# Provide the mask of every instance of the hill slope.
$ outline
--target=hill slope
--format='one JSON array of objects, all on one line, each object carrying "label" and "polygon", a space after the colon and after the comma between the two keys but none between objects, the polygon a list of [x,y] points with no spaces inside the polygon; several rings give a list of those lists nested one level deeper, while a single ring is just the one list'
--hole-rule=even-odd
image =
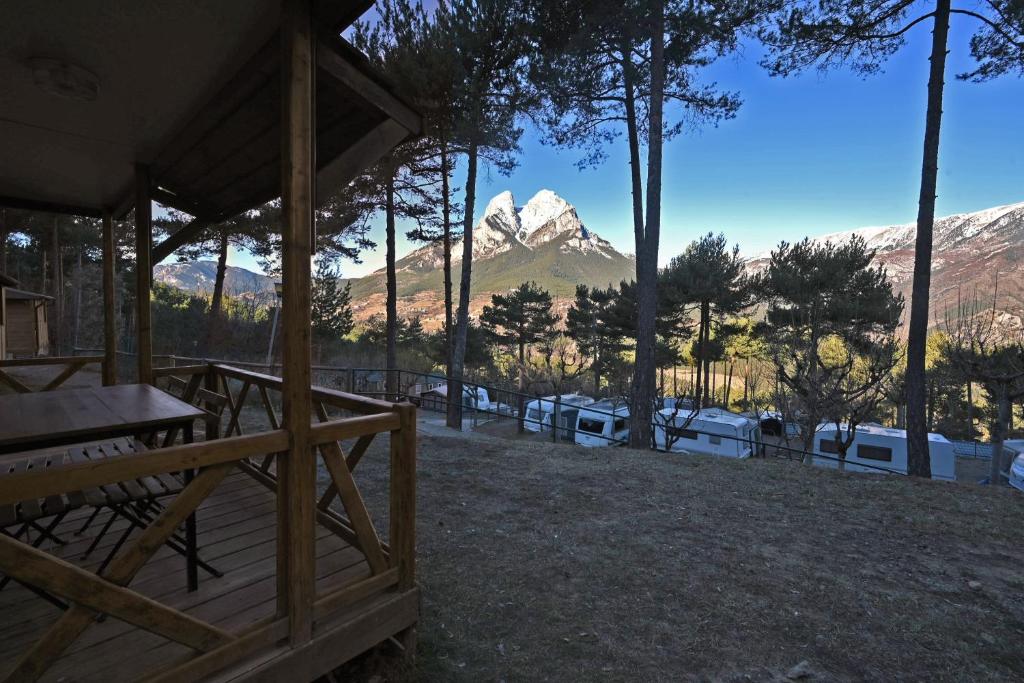
[{"label": "hill slope", "polygon": [[[1024,202],[977,211],[937,218],[934,225],[932,278],[930,296],[931,326],[944,327],[946,314],[955,315],[958,295],[970,299],[977,296],[984,306],[991,306],[993,295],[998,287],[997,307],[1001,326],[1006,332],[1024,328]],[[877,250],[877,261],[883,264],[898,289],[909,301],[912,282],[916,223],[856,229],[829,234],[814,238],[818,243],[847,241],[856,235],[864,238],[869,247]],[[766,266],[768,254],[751,259],[751,268]]]}]

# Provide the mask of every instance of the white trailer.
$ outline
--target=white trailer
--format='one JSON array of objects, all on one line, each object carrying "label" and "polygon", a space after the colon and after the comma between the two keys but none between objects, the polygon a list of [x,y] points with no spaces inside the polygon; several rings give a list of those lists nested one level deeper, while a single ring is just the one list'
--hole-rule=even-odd
[{"label": "white trailer", "polygon": [[613,445],[622,445],[628,442],[629,432],[629,407],[623,399],[607,399],[579,408],[576,423],[574,440],[576,444],[589,447],[597,447]]},{"label": "white trailer", "polygon": [[663,409],[654,415],[654,435],[657,449],[673,452],[702,454],[736,458],[747,458],[754,454],[760,443],[760,429],[757,421],[740,415],[716,408],[706,408],[695,413],[685,410]]},{"label": "white trailer", "polygon": [[[907,435],[905,430],[883,427],[875,425],[860,425],[856,428],[854,441],[847,451],[845,470],[855,472],[882,473],[886,471],[908,474]],[[953,444],[945,437],[931,432],[928,436],[932,479],[956,481],[956,462]],[[822,423],[816,430],[814,443],[815,465],[837,469],[839,456],[835,442],[836,425]],[[847,427],[843,424],[842,435],[846,435]]]},{"label": "white trailer", "polygon": [[1024,440],[1009,440],[1004,443],[1004,447],[1013,452],[1014,456],[1009,469],[1008,481],[1009,485],[1019,490],[1024,491]]},{"label": "white trailer", "polygon": [[571,430],[575,427],[579,409],[584,406],[592,405],[595,401],[592,397],[576,394],[566,394],[558,396],[550,396],[530,401],[526,406],[526,418],[524,422],[524,428],[529,431],[538,433],[551,430],[557,403],[558,417],[559,438],[572,440]]}]

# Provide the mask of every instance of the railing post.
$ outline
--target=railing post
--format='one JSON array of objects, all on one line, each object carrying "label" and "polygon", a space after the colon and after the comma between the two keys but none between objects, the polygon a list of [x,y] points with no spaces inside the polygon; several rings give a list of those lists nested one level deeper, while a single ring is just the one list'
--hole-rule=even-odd
[{"label": "railing post", "polygon": [[561,410],[560,405],[560,395],[556,394],[553,406],[552,419],[552,441],[556,443],[558,442],[558,423]]},{"label": "railing post", "polygon": [[135,173],[136,285],[137,381],[141,384],[152,384],[151,294],[152,280],[151,246],[152,242],[151,201],[151,192],[149,168],[138,163]]},{"label": "railing post", "polygon": [[416,495],[415,487],[416,471],[416,413],[415,406],[407,402],[394,406],[400,418],[400,430],[391,432],[390,455],[390,527],[389,538],[392,566],[397,567],[399,573],[398,590],[409,590],[415,586],[415,517]]}]

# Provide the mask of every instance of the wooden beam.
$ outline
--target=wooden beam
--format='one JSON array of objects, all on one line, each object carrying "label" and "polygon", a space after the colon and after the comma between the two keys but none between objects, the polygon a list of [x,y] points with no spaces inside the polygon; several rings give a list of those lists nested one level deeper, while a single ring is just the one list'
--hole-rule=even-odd
[{"label": "wooden beam", "polygon": [[13,505],[25,500],[39,499],[139,478],[239,461],[245,458],[285,450],[288,446],[287,434],[283,430],[162,448],[147,452],[145,457],[126,455],[63,465],[58,470],[36,469],[6,475],[0,479],[0,505]]},{"label": "wooden beam", "polygon": [[387,117],[396,121],[410,134],[416,135],[420,133],[422,126],[421,116],[414,110],[392,94],[384,87],[362,72],[325,39],[316,40],[316,56],[317,66],[322,69],[365,100]]},{"label": "wooden beam", "polygon": [[73,205],[37,200],[0,195],[0,206],[10,208],[87,217],[100,218],[103,210],[95,207]]},{"label": "wooden beam", "polygon": [[104,386],[109,386],[117,384],[117,359],[116,355],[117,345],[115,283],[116,253],[112,214],[109,210],[104,210],[102,220],[103,224],[102,233],[102,273],[104,332],[104,358],[102,372],[102,381]]},{"label": "wooden beam", "polygon": [[0,382],[7,385],[19,393],[30,393],[32,392],[31,388],[27,386],[15,378],[11,376],[2,370],[0,370]]},{"label": "wooden beam", "polygon": [[82,368],[87,362],[71,362],[64,368],[65,369],[43,387],[40,391],[43,392],[51,391],[57,388]]},{"label": "wooden beam", "polygon": [[135,175],[136,200],[135,204],[136,252],[136,309],[137,345],[137,382],[151,385],[152,377],[151,295],[152,281],[152,265],[151,258],[152,236],[152,224],[149,169],[145,165],[137,164]]},{"label": "wooden beam", "polygon": [[311,341],[310,258],[312,245],[315,154],[315,60],[311,0],[284,0],[282,11],[282,151],[281,155],[282,193],[283,367],[282,378],[283,426],[289,432],[290,446],[286,457],[278,459],[279,550],[278,587],[286,591],[286,606],[290,629],[290,642],[293,647],[309,642],[312,636],[315,589],[315,523],[316,461],[310,440],[311,406]]},{"label": "wooden beam", "polygon": [[[354,530],[359,540],[359,547],[363,552],[374,574],[382,574],[387,568],[387,561],[382,550],[379,536],[352,475],[346,463],[345,455],[340,445],[335,440],[320,445],[321,457],[331,476],[334,487],[338,493]],[[318,413],[321,420],[326,420],[327,416],[322,404],[318,404]]]},{"label": "wooden beam", "polygon": [[311,444],[318,445],[332,441],[339,441],[398,429],[401,425],[399,415],[391,412],[336,419],[311,426]]},{"label": "wooden beam", "polygon": [[153,247],[152,254],[152,260],[153,264],[158,264],[167,258],[176,250],[187,244],[194,239],[205,229],[211,224],[207,221],[196,218],[166,238],[159,244]]},{"label": "wooden beam", "polygon": [[327,201],[334,192],[348,184],[364,170],[383,157],[409,136],[409,131],[396,121],[388,119],[378,125],[357,141],[344,152],[322,168],[317,175],[317,206],[321,205]]},{"label": "wooden beam", "polygon": [[102,614],[107,614],[130,624],[200,651],[207,652],[233,639],[229,633],[133,591],[110,583],[94,574],[0,533],[0,566],[4,574]]},{"label": "wooden beam", "polygon": [[389,539],[392,565],[399,569],[399,590],[411,590],[415,585],[415,523],[416,491],[415,487],[416,467],[416,421],[415,408],[410,402],[395,406],[402,422],[400,429],[391,433],[391,470],[389,500],[390,504],[389,520],[390,524]]}]

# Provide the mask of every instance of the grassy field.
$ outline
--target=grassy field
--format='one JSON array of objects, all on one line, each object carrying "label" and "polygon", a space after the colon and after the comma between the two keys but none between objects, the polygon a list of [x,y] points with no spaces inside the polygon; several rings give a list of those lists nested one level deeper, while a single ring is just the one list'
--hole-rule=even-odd
[{"label": "grassy field", "polygon": [[[468,437],[419,437],[418,572],[424,593],[417,672],[420,680],[686,680],[767,681],[805,674],[801,680],[1020,680],[1024,675],[1024,496],[1014,491],[884,476],[842,474],[780,461],[734,461],[493,439],[479,434]],[[386,528],[384,443],[363,461],[356,475],[381,530]]]}]

